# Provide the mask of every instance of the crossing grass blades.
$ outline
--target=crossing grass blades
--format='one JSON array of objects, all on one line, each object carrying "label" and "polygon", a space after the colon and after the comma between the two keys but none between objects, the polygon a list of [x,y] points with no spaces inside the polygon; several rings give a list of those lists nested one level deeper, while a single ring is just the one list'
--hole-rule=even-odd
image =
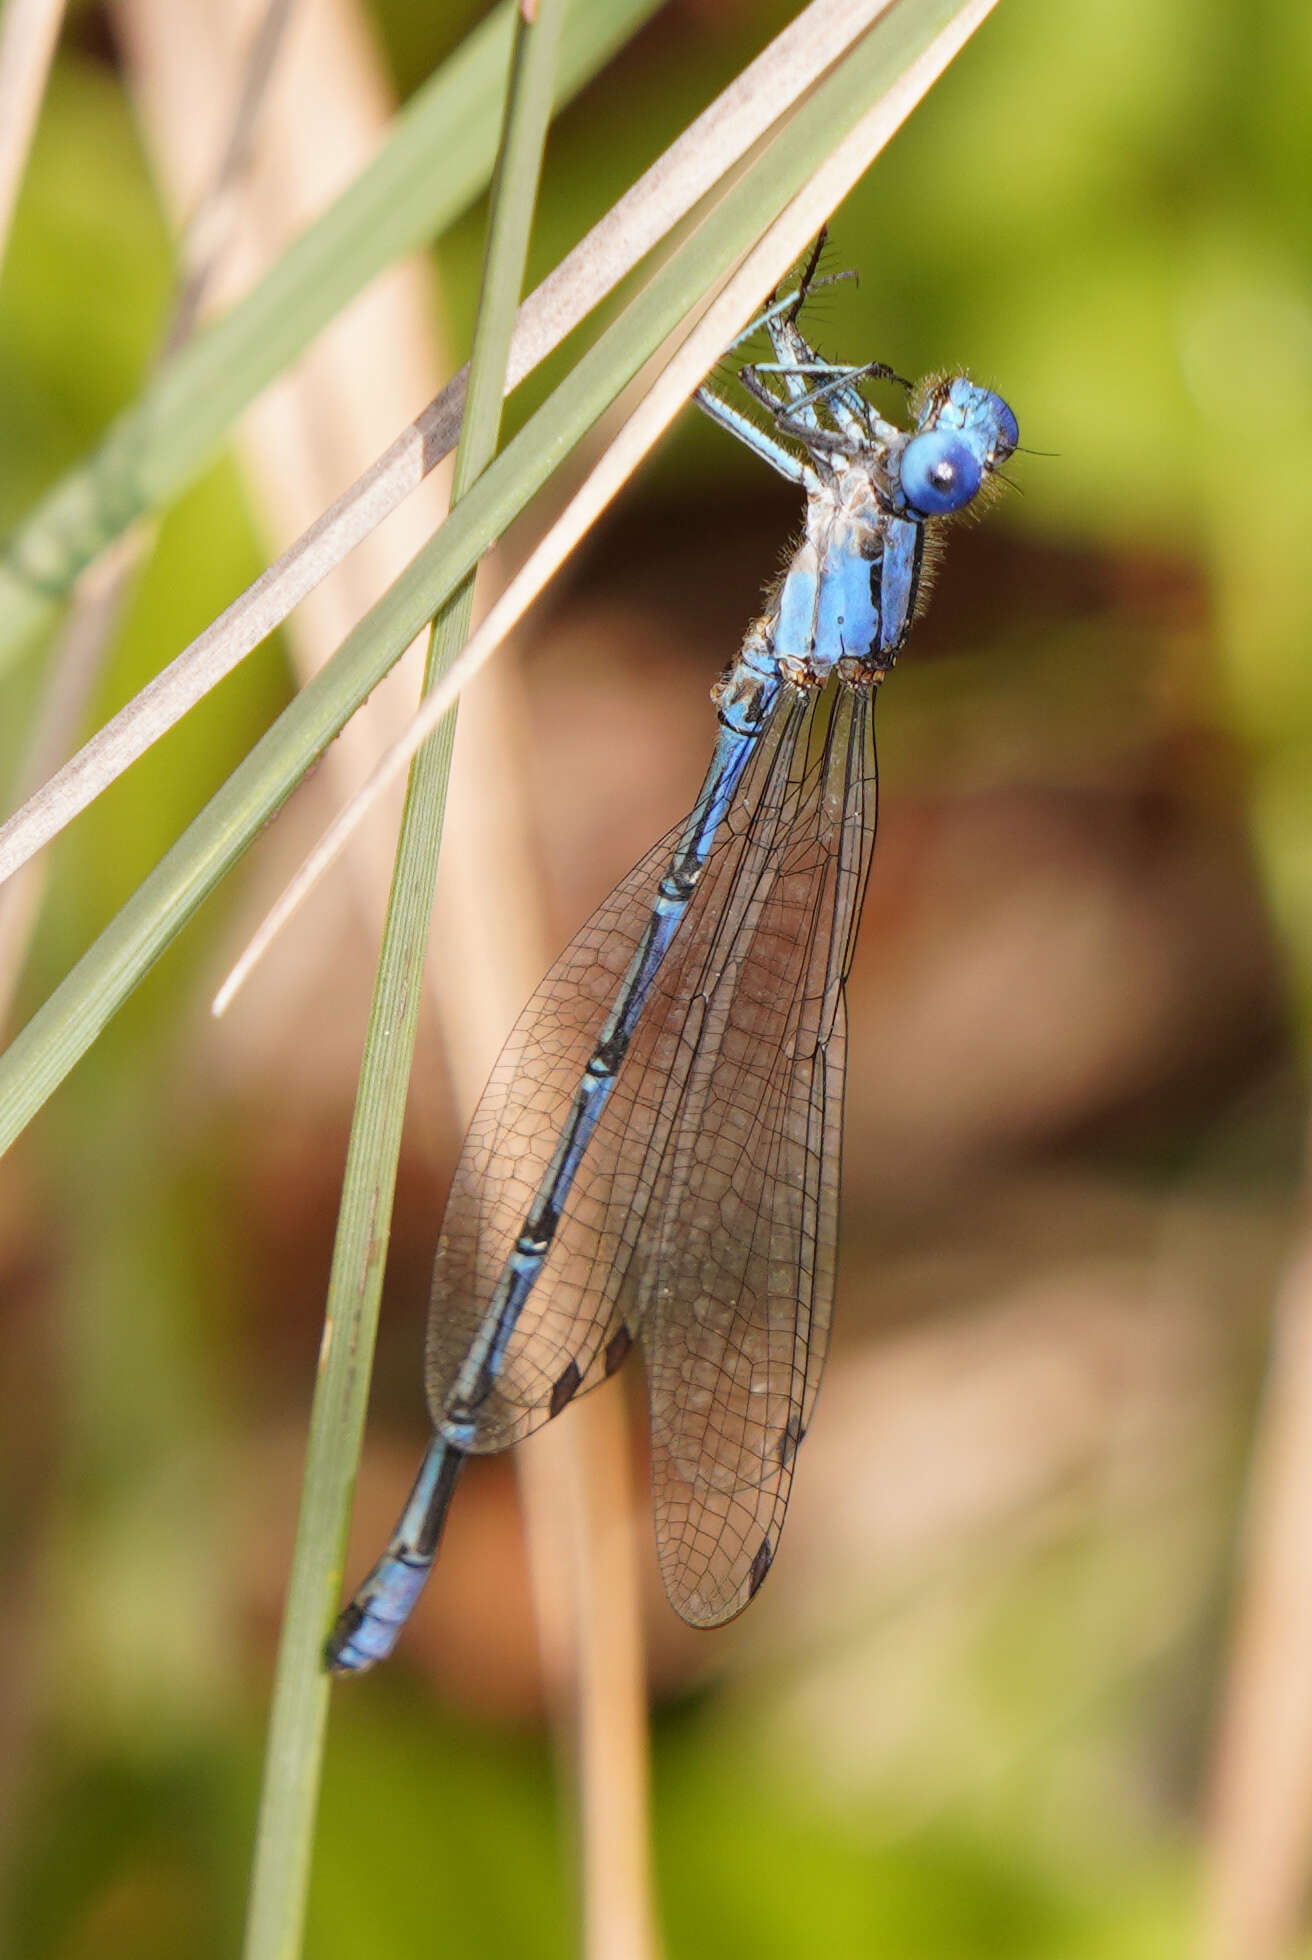
[{"label": "crossing grass blades", "polygon": [[1018,445],[1017,419],[1001,397],[961,376],[923,383],[912,394],[909,432],[882,418],[861,384],[899,378],[881,364],[847,367],[820,358],[798,323],[816,281],[819,241],[794,292],[775,300],[742,338],[764,328],[774,357],[740,369],[744,392],[765,423],[705,386],[696,399],[710,416],[806,494],[804,535],[713,695],[718,723],[712,759],[692,813],[624,878],[542,980],[497,1062],[462,1148],[438,1244],[428,1328],[425,1387],[435,1434],[388,1549],[338,1619],[325,1653],[332,1670],[360,1671],[389,1655],[430,1571],[465,1458],[509,1448],[618,1368],[636,1341],[643,1349],[650,1409],[653,1503],[661,1573],[672,1605],[693,1626],[727,1622],[759,1591],[778,1547],[798,1448],[809,1426],[824,1360],[834,1290],[846,1033],[844,990],[871,863],[876,823],[875,694],[905,645],[940,522],[977,499]]}]

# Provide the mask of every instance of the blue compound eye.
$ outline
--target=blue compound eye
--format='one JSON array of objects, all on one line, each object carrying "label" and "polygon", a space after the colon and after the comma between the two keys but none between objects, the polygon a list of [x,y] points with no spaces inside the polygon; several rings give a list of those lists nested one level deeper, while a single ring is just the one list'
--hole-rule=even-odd
[{"label": "blue compound eye", "polygon": [[902,490],[911,509],[923,517],[944,516],[959,509],[976,496],[984,476],[981,462],[971,446],[958,435],[934,429],[911,438],[903,452],[899,472]]}]

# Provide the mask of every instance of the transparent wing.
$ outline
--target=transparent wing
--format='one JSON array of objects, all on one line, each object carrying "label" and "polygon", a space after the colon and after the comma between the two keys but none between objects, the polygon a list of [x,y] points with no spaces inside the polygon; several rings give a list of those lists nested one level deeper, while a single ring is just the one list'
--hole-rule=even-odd
[{"label": "transparent wing", "polygon": [[[617,1305],[679,1098],[678,1072],[689,1062],[680,1034],[688,988],[697,984],[745,860],[753,855],[754,818],[778,805],[784,793],[797,728],[810,716],[810,700],[789,690],[763,733],[651,994],[612,1093],[571,1188],[544,1267],[511,1338],[495,1385],[480,1410],[475,1449],[499,1451],[541,1425],[621,1360],[633,1336]],[[648,917],[682,825],[654,847],[615,889],[556,962],[525,1008],[493,1071],[463,1145],[439,1239],[428,1331],[426,1382],[431,1416],[440,1428],[452,1387],[551,1160],[578,1082]]]},{"label": "transparent wing", "polygon": [[672,1604],[693,1625],[716,1625],[742,1610],[764,1579],[774,1554],[789,1495],[795,1454],[810,1418],[826,1347],[834,1282],[845,1035],[843,992],[874,842],[876,786],[871,699],[843,686],[801,730],[788,778],[756,812],[754,836],[696,990],[686,990],[677,1109],[667,1132],[652,1200],[640,1224],[635,1272],[651,1408],[653,1497],[662,1574]]}]

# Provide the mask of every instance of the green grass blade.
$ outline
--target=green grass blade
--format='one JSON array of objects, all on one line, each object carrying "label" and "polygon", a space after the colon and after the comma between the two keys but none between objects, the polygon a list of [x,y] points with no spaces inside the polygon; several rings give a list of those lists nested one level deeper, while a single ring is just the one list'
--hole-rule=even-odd
[{"label": "green grass blade", "polygon": [[351,633],[321,672],[288,707],[0,1058],[0,1150],[19,1133],[144,974],[427,620],[435,615],[484,551],[665,338],[753,243],[764,214],[775,214],[870,107],[904,77],[937,34],[963,10],[945,0],[907,0],[884,19],[828,78],[659,270],[486,472],[440,530]]},{"label": "green grass blade", "polygon": [[[412,1062],[455,723],[452,712],[417,758],[411,772],[348,1150],[326,1311],[328,1330],[311,1419],[305,1484],[275,1682],[246,1944],[246,1960],[268,1960],[300,1950],[330,1684],[320,1654],[340,1593],[350,1506],[362,1437],[408,1084]],[[518,21],[512,60],[505,135],[497,170],[465,421],[456,460],[454,498],[458,503],[496,452],[509,355],[548,123],[564,0],[542,0],[533,23]],[[436,621],[430,645],[427,684],[431,686],[455,657],[468,633],[473,597],[472,575],[453,594]]]},{"label": "green grass blade", "polygon": [[[385,147],[333,205],[297,239],[248,295],[165,365],[110,428],[94,453],[55,484],[10,538],[0,561],[0,667],[49,618],[80,572],[137,518],[167,501],[207,464],[243,409],[380,270],[440,233],[487,186],[495,155],[516,6],[504,0],[397,116]],[[567,101],[656,7],[659,0],[570,0],[557,75],[556,100]]]}]

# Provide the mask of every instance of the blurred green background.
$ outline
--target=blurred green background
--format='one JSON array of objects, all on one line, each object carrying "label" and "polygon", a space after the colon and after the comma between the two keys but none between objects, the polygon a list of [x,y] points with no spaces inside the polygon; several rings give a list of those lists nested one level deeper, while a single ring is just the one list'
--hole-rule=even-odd
[{"label": "blurred green background", "polygon": [[[822,347],[915,374],[963,362],[1015,404],[1025,444],[1011,494],[951,541],[932,609],[881,704],[881,841],[851,997],[852,1059],[838,1332],[775,1574],[747,1618],[720,1636],[687,1635],[651,1585],[656,1866],[671,1956],[1163,1957],[1188,1951],[1247,1457],[1306,1122],[1300,1036],[1312,1002],[1312,689],[1309,519],[1312,14],[1302,0],[1006,0],[832,222],[831,264],[860,272],[819,304]],[[327,965],[304,1023],[243,1062],[241,1030],[216,1042],[204,1011],[243,900],[235,888],[204,910],[8,1160],[0,1193],[4,1405],[0,1831],[10,1949],[28,1960],[230,1954],[238,1942],[276,1632],[365,994]],[[461,1494],[445,1563],[394,1665],[335,1697],[308,1950],[314,1955],[555,1955],[575,1951],[573,1829],[542,1706],[510,1473],[494,1463]],[[593,538],[523,646],[530,793],[559,942],[689,798],[710,739],[707,697],[797,522],[794,498],[690,412]],[[7,528],[137,390],[168,310],[173,260],[104,13],[78,6],[59,55],[0,287],[0,519]],[[782,5],[671,3],[563,117],[550,144],[531,270],[536,281],[794,10]],[[275,640],[62,839],[18,1018],[42,999],[289,693]],[[404,1161],[353,1573],[385,1534],[425,1429],[419,1370],[427,1266],[457,1136],[430,1056],[426,1134]],[[222,461],[166,515],[94,709],[101,721],[252,578],[266,557],[235,464]],[[370,10],[401,96],[420,84],[481,11],[376,0]],[[454,345],[472,320],[483,214],[471,211],[435,254]],[[7,675],[0,764],[18,772],[40,661]],[[527,384],[513,427],[557,370]]]}]

